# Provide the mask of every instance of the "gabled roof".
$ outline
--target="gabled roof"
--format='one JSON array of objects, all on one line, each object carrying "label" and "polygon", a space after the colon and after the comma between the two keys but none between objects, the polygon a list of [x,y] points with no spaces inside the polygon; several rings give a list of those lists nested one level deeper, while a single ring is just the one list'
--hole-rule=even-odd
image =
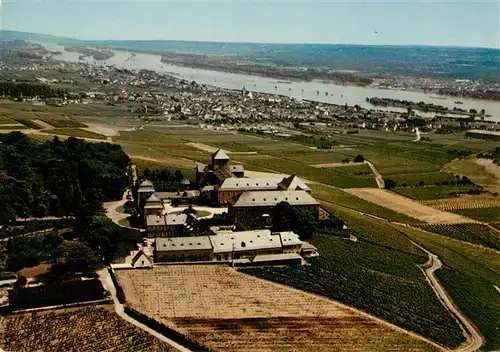
[{"label": "gabled roof", "polygon": [[213,155],[212,153],[212,158],[215,160],[228,160],[230,159],[227,155],[222,149],[218,149]]},{"label": "gabled roof", "polygon": [[155,194],[154,193],[149,196],[149,197],[146,201],[146,203],[162,203],[161,199]]},{"label": "gabled roof", "polygon": [[239,164],[234,164],[236,165],[231,165],[229,166],[229,170],[232,172],[244,172],[244,166]]},{"label": "gabled roof", "polygon": [[174,213],[175,214],[167,214],[165,217],[167,226],[178,225],[185,225],[188,217],[187,214],[182,213],[178,214]]},{"label": "gabled roof", "polygon": [[274,206],[279,203],[284,201],[293,206],[296,205],[315,205],[319,204],[310,194],[305,191],[252,191],[250,192],[245,192],[241,194],[236,202],[235,201],[234,207],[242,207],[265,206]]},{"label": "gabled roof", "polygon": [[252,231],[224,232],[220,232],[216,235],[209,236],[212,244],[214,253],[223,253],[248,251],[268,249],[271,250],[282,249],[280,238],[277,236],[273,236],[269,230],[254,230]]},{"label": "gabled roof", "polygon": [[147,215],[146,218],[146,226],[165,226],[166,224],[165,216],[151,215]]},{"label": "gabled roof", "polygon": [[278,183],[282,180],[279,178],[243,178],[231,177],[225,179],[221,185],[219,186],[219,190],[232,190],[247,191],[256,190],[254,191],[263,190],[276,190],[278,187]]},{"label": "gabled roof", "polygon": [[286,231],[288,232],[279,232],[279,234],[281,241],[283,247],[290,246],[301,245],[302,243],[298,235],[291,231]]},{"label": "gabled roof", "polygon": [[133,258],[131,262],[133,267],[137,261],[143,256],[152,264],[153,262],[152,258],[151,258],[145,254],[142,250],[139,250],[135,256]]},{"label": "gabled roof", "polygon": [[294,175],[290,175],[289,177],[285,177],[278,185],[279,188],[283,190],[299,190],[310,191],[310,189],[298,176]]},{"label": "gabled roof", "polygon": [[212,250],[212,245],[208,236],[192,236],[190,237],[178,237],[156,238],[155,241],[155,251],[178,251],[201,250]]},{"label": "gabled roof", "polygon": [[152,182],[148,180],[144,180],[144,181],[140,183],[139,187],[153,187],[153,183]]}]

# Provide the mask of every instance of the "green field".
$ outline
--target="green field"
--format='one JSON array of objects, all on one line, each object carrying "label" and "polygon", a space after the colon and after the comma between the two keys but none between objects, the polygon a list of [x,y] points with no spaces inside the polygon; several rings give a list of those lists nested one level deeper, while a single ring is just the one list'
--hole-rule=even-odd
[{"label": "green field", "polygon": [[30,128],[24,125],[11,126],[3,125],[0,124],[0,130],[19,130],[28,129]]},{"label": "green field", "polygon": [[452,238],[495,249],[500,250],[500,233],[486,225],[477,223],[466,223],[462,224],[447,224],[425,225],[420,225],[424,230]]},{"label": "green field", "polygon": [[53,128],[55,129],[44,130],[44,133],[58,135],[63,135],[82,138],[89,138],[93,139],[106,140],[107,137],[101,134],[76,128]]},{"label": "green field", "polygon": [[392,175],[385,175],[384,178],[389,178],[395,181],[396,185],[401,187],[412,186],[416,186],[422,182],[426,185],[440,185],[444,182],[449,183],[456,181],[455,177],[447,173],[439,171],[434,172],[412,173],[404,173]]},{"label": "green field", "polygon": [[396,187],[393,191],[404,196],[417,200],[427,200],[447,198],[451,198],[459,194],[467,193],[475,187],[468,185],[442,185],[440,186],[409,187]]},{"label": "green field", "polygon": [[460,309],[475,323],[486,338],[486,344],[483,350],[492,351],[500,349],[499,328],[498,324],[500,311],[500,296],[493,285],[500,286],[500,254],[496,251],[475,246],[450,238],[438,235],[426,233],[415,229],[396,225],[392,225],[404,234],[438,256],[446,266],[435,273]]},{"label": "green field", "polygon": [[88,127],[88,126],[78,121],[70,119],[68,119],[56,118],[58,119],[52,118],[43,117],[38,119],[56,128],[71,128]]},{"label": "green field", "polygon": [[5,116],[0,115],[0,125],[9,124],[15,124],[16,122]]},{"label": "green field", "polygon": [[36,129],[41,129],[41,127],[30,119],[23,118],[21,117],[13,117],[12,119],[19,123],[20,123],[29,128]]},{"label": "green field", "polygon": [[482,208],[468,209],[454,210],[454,212],[483,222],[500,222],[500,207],[496,207],[492,208]]}]

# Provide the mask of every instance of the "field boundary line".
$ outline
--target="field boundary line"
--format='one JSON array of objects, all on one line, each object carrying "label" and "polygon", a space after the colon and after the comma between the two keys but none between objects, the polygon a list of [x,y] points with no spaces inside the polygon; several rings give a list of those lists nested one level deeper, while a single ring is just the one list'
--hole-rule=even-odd
[{"label": "field boundary line", "polygon": [[458,321],[463,331],[468,333],[467,339],[468,345],[458,347],[458,348],[453,351],[460,352],[471,352],[479,350],[484,343],[485,339],[475,325],[461,312],[447,292],[445,288],[441,285],[434,272],[442,268],[442,263],[438,256],[425,249],[424,247],[411,240],[409,241],[420,249],[428,254],[429,258],[428,262],[421,266],[420,267],[433,290],[434,291],[445,308],[451,312]]}]

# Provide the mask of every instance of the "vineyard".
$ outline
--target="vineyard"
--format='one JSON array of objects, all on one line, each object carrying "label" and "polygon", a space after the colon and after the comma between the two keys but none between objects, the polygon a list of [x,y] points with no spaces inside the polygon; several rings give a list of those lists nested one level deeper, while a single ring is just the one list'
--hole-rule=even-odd
[{"label": "vineyard", "polygon": [[150,270],[123,270],[117,272],[118,280],[124,291],[128,305],[216,351],[286,351],[292,349],[299,352],[311,351],[312,346],[316,351],[353,351],[353,345],[360,351],[412,350],[419,351],[435,350],[434,346],[429,343],[336,302],[291,288],[246,275],[226,266],[177,265],[156,267]]},{"label": "vineyard", "polygon": [[[353,316],[340,319],[329,317],[292,317],[240,319],[177,319],[176,323],[179,328],[205,345],[217,350],[228,352],[278,351],[369,351],[384,350],[425,351],[438,350],[431,347],[423,341],[409,339],[405,341],[400,334],[389,334],[380,324],[365,318]],[[360,333],[364,331],[364,336]]]},{"label": "vineyard", "polygon": [[56,352],[64,351],[68,352],[125,351],[172,352],[176,350],[156,339],[147,333],[131,324],[126,322],[114,313],[112,306],[88,306],[77,308],[1,316],[0,321],[0,345],[5,351],[28,352],[33,351]]},{"label": "vineyard", "polygon": [[495,249],[500,250],[500,232],[486,225],[477,223],[470,223],[466,224],[448,224],[426,225],[420,225],[421,229],[441,235],[464,241],[476,244]]},{"label": "vineyard", "polygon": [[[418,266],[424,263],[427,259],[364,241],[361,237],[355,242],[327,235],[314,235],[311,241],[318,249],[320,256],[311,260],[311,265],[291,267],[267,267],[243,269],[246,273],[328,297],[370,313],[401,327],[432,339],[444,345],[454,347],[464,341],[460,328],[454,319],[439,301]],[[399,242],[405,241],[400,237]]]},{"label": "vineyard", "polygon": [[441,199],[427,200],[421,201],[422,204],[438,209],[446,211],[450,211],[464,209],[489,208],[500,207],[500,197],[496,196],[480,195],[462,195],[458,197]]}]

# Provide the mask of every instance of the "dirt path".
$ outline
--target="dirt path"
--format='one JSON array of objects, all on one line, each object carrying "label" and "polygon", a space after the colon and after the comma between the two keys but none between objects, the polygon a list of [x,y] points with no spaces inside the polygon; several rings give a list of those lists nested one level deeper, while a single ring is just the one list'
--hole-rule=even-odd
[{"label": "dirt path", "polygon": [[368,165],[372,171],[375,177],[376,182],[378,186],[380,189],[384,189],[385,187],[385,182],[382,176],[378,171],[374,165],[374,164],[367,160],[365,160],[364,163],[368,164]]},{"label": "dirt path", "polygon": [[116,292],[116,288],[113,282],[107,269],[103,269],[98,272],[99,279],[103,285],[104,288],[111,294],[115,307],[115,311],[121,318],[134,325],[157,338],[171,346],[181,352],[192,352],[192,351],[179,344],[156,331],[150,328],[131,317],[125,313],[123,304],[120,303],[117,297]]},{"label": "dirt path", "polygon": [[444,288],[439,282],[434,274],[438,269],[442,268],[442,263],[438,257],[438,256],[430,252],[423,247],[412,241],[411,242],[417,247],[428,254],[430,266],[422,269],[428,281],[443,305],[459,320],[463,327],[468,332],[467,344],[454,350],[457,352],[469,352],[478,351],[484,343],[484,339],[478,330],[467,317],[460,312]]}]

